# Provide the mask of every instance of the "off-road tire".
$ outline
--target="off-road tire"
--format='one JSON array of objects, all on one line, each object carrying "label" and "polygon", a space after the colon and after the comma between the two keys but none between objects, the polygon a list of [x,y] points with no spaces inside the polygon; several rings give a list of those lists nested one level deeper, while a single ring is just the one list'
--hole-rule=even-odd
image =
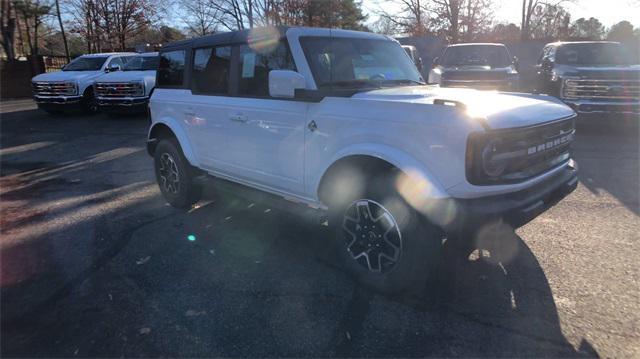
[{"label": "off-road tire", "polygon": [[198,171],[189,164],[175,138],[166,138],[160,140],[154,152],[154,163],[156,178],[161,192],[166,200],[171,206],[184,209],[189,208],[201,198],[202,188],[200,184],[195,181]]},{"label": "off-road tire", "polygon": [[[373,290],[388,294],[406,292],[422,293],[424,286],[437,278],[441,260],[442,238],[441,231],[425,217],[404,200],[396,188],[396,170],[375,176],[361,194],[355,194],[329,207],[329,219],[330,233],[333,237],[336,253],[345,269],[358,281]],[[376,241],[375,236],[389,230],[377,227],[368,232],[373,227],[371,220],[380,215],[373,223],[383,225],[389,222],[387,214],[391,216],[399,231],[401,252],[396,263],[390,269],[388,260],[384,269],[382,260],[373,266],[380,272],[372,271],[368,258],[355,259],[363,245],[348,246],[357,239]],[[345,219],[345,215],[353,218],[353,205],[363,207],[364,201],[378,213],[368,213],[369,221],[358,215],[361,231],[354,235],[352,220]],[[396,239],[391,238],[385,243],[388,250],[391,242],[398,244]],[[372,226],[362,231],[364,223],[368,223]],[[393,228],[389,233],[393,235]],[[377,244],[381,244],[378,238]]]}]

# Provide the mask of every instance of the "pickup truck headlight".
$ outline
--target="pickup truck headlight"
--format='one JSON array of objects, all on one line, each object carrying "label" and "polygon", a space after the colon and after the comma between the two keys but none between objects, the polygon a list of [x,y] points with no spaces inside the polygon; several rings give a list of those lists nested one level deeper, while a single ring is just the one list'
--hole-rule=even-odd
[{"label": "pickup truck headlight", "polygon": [[66,95],[77,95],[78,93],[78,87],[77,83],[73,81],[69,81],[64,83],[65,92],[63,93]]},{"label": "pickup truck headlight", "polygon": [[131,96],[144,96],[145,94],[145,87],[144,82],[140,81],[133,81],[135,82],[131,82],[132,90]]}]

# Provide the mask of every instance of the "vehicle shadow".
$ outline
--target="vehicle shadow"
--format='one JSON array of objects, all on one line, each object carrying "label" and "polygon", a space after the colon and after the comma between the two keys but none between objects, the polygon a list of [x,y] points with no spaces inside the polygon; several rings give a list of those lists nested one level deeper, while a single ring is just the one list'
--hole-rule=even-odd
[{"label": "vehicle shadow", "polygon": [[[365,337],[369,345],[364,346],[357,340],[343,340],[338,346],[337,355],[346,357],[369,356],[398,356],[409,357],[424,356],[497,357],[501,356],[512,357],[528,356],[539,357],[598,357],[598,353],[584,338],[576,349],[568,342],[561,330],[558,312],[549,283],[539,262],[521,238],[512,231],[503,231],[499,239],[503,253],[497,255],[486,250],[476,250],[467,258],[457,257],[451,254],[447,255],[440,278],[426,287],[425,291],[418,295],[392,297],[386,299],[412,309],[396,310],[396,325],[402,329],[398,332],[384,328],[389,324],[375,323],[362,319],[368,315],[349,317],[343,325],[353,338]],[[371,303],[377,301],[376,295],[360,287],[354,299],[353,307],[365,307],[373,310]],[[424,328],[431,328],[432,335],[424,336]],[[376,331],[367,327],[376,325]]]},{"label": "vehicle shadow", "polygon": [[579,116],[576,121],[576,139],[572,147],[572,156],[577,161],[579,168],[579,180],[591,193],[597,196],[607,194],[612,195],[636,215],[640,215],[640,194],[638,190],[640,183],[640,159],[639,155],[640,141],[640,116],[604,115]]}]

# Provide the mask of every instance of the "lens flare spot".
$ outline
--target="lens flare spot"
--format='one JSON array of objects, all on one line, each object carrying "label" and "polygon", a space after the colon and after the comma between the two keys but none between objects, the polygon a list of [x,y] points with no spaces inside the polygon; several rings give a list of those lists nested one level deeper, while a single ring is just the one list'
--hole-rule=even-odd
[{"label": "lens flare spot", "polygon": [[428,217],[431,221],[440,226],[445,226],[450,224],[455,220],[457,213],[457,208],[455,202],[451,200],[434,198],[434,186],[427,178],[417,171],[410,170],[399,175],[396,181],[396,188],[405,201],[411,205],[416,210]]},{"label": "lens flare spot", "polygon": [[278,45],[280,37],[279,31],[273,27],[262,27],[260,28],[253,28],[250,32],[247,41],[250,48],[257,53],[262,54],[266,54],[272,52]]},{"label": "lens flare spot", "polygon": [[187,239],[190,241],[194,241],[196,240],[196,236],[192,234],[191,234],[187,236]]}]

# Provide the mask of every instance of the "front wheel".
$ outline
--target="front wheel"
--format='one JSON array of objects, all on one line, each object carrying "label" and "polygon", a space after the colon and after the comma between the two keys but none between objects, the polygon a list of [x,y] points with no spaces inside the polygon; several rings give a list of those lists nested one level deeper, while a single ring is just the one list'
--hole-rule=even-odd
[{"label": "front wheel", "polygon": [[94,95],[93,91],[89,90],[87,90],[82,100],[82,106],[84,110],[87,114],[96,114],[99,110],[98,102]]},{"label": "front wheel", "polygon": [[377,291],[385,293],[393,293],[409,291],[421,291],[428,279],[434,278],[441,259],[442,237],[439,230],[402,198],[395,188],[393,175],[382,179],[373,184],[363,193],[330,208],[330,225],[334,236],[338,255],[346,269],[360,282]]},{"label": "front wheel", "polygon": [[201,198],[201,185],[195,182],[196,171],[188,162],[181,150],[179,145],[175,139],[161,139],[154,152],[154,159],[156,178],[162,194],[166,200],[171,206],[179,208],[189,208]]}]

